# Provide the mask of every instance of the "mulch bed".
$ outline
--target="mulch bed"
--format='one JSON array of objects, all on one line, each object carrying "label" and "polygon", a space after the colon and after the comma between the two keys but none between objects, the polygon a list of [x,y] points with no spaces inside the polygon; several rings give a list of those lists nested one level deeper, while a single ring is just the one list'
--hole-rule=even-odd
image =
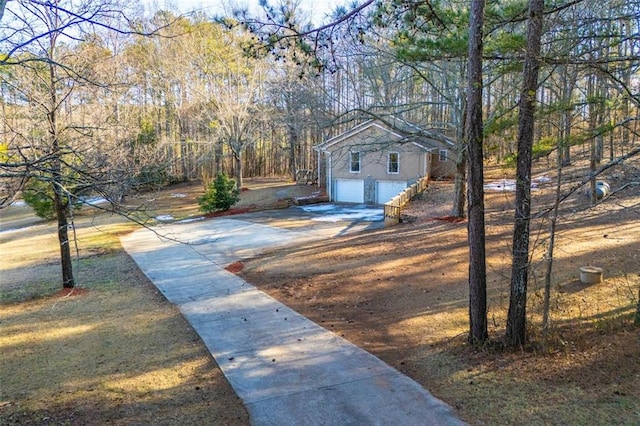
[{"label": "mulch bed", "polygon": [[248,213],[254,211],[256,207],[254,206],[248,206],[250,207],[237,208],[233,208],[225,211],[221,211],[203,214],[205,218],[212,218],[217,217],[234,215]]},{"label": "mulch bed", "polygon": [[75,287],[77,288],[64,288],[57,292],[54,296],[55,297],[65,297],[80,296],[84,295],[89,292],[88,291],[87,289],[83,288],[79,288]]},{"label": "mulch bed", "polygon": [[225,271],[226,270],[232,273],[236,274],[242,271],[243,267],[244,267],[243,263],[238,261],[230,264],[225,267]]},{"label": "mulch bed", "polygon": [[433,220],[437,220],[444,221],[451,223],[459,223],[464,222],[467,220],[465,218],[450,216],[443,216],[441,217],[434,217]]}]

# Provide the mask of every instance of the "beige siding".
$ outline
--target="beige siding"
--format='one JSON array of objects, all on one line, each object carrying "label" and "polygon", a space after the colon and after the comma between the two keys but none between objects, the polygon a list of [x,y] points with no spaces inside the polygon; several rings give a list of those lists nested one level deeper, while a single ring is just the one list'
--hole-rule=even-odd
[{"label": "beige siding", "polygon": [[435,177],[442,178],[452,178],[455,176],[456,170],[455,162],[453,156],[455,155],[453,151],[448,150],[448,157],[447,161],[443,162],[439,161],[439,152],[434,152],[431,157],[432,167],[431,175]]},{"label": "beige siding", "polygon": [[[368,177],[378,180],[398,180],[409,181],[425,175],[427,157],[425,150],[412,143],[405,143],[401,144],[397,142],[400,138],[389,132],[372,127],[334,145],[329,148],[332,159],[332,178],[358,178],[363,179]],[[398,173],[388,173],[388,156],[389,152],[397,152],[399,157],[399,168]],[[351,152],[360,152],[360,173],[350,172],[350,166]]]},{"label": "beige siding", "polygon": [[[378,196],[376,188],[379,182],[403,182],[409,185],[424,176],[435,178],[452,178],[455,174],[454,152],[452,143],[424,138],[418,138],[416,143],[407,141],[404,137],[382,123],[373,120],[361,124],[328,140],[317,147],[326,167],[321,166],[328,193],[334,200],[337,179],[361,180],[364,184],[364,203],[374,204]],[[389,152],[399,153],[398,172],[388,172]],[[350,172],[351,152],[360,152],[360,169],[356,172]],[[447,149],[447,161],[440,162],[439,149]]]}]

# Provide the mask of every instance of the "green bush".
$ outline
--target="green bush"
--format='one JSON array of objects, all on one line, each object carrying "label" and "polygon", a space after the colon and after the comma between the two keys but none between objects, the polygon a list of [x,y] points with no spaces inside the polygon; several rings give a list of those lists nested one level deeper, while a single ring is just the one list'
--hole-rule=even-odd
[{"label": "green bush", "polygon": [[515,168],[516,166],[517,159],[517,155],[514,153],[507,153],[503,158],[503,167],[508,168]]},{"label": "green bush", "polygon": [[53,193],[49,185],[38,180],[30,180],[23,192],[23,199],[34,211],[37,216],[48,220],[54,218],[55,216]]},{"label": "green bush", "polygon": [[201,211],[208,213],[219,211],[225,211],[230,209],[239,199],[239,192],[236,188],[235,182],[233,179],[229,179],[225,174],[219,173],[214,181],[210,183],[204,195],[197,199]]},{"label": "green bush", "polygon": [[557,147],[557,140],[553,137],[544,137],[534,144],[532,148],[532,158],[535,160],[544,157],[548,157],[551,152]]},{"label": "green bush", "polygon": [[[23,192],[23,199],[34,211],[37,216],[47,220],[54,219],[56,215],[54,203],[54,195],[53,190],[50,184],[36,179],[31,179],[27,184]],[[80,209],[81,204],[77,202],[72,205],[76,210]]]},{"label": "green bush", "polygon": [[158,189],[166,186],[173,182],[167,166],[162,164],[160,165],[154,165],[144,166],[139,173],[134,178],[131,186],[135,189],[139,191],[157,190]]}]

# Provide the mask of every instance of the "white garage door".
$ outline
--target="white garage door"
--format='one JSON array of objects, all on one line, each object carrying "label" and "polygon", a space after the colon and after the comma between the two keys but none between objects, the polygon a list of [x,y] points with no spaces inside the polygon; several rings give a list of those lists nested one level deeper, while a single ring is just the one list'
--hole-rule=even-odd
[{"label": "white garage door", "polygon": [[376,181],[376,204],[383,204],[387,202],[404,190],[407,186],[406,182],[402,181]]},{"label": "white garage door", "polygon": [[336,190],[335,201],[339,202],[362,203],[364,202],[364,180],[358,179],[336,179],[336,184],[335,188]]}]

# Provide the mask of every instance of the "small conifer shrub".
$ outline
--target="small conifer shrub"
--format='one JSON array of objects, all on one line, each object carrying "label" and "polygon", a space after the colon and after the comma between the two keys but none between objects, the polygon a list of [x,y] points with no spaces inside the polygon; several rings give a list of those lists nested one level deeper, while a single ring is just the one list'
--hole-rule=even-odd
[{"label": "small conifer shrub", "polygon": [[233,179],[222,173],[218,173],[214,181],[210,183],[204,195],[203,195],[197,199],[201,211],[208,213],[219,211],[228,211],[239,199],[239,192]]}]

